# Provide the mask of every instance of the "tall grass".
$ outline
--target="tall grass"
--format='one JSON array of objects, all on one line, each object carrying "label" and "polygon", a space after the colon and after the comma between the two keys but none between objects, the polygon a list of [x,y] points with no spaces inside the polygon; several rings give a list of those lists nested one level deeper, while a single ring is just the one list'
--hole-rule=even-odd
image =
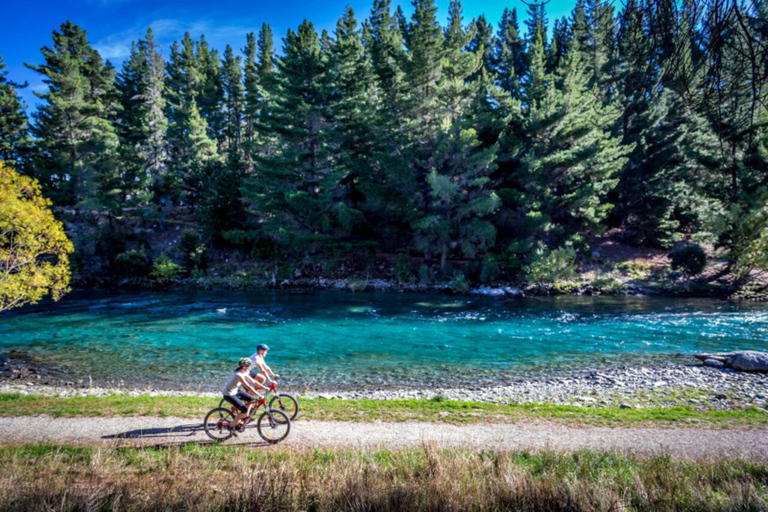
[{"label": "tall grass", "polygon": [[768,510],[768,466],[741,460],[687,462],[665,457],[643,459],[628,455],[582,451],[570,454],[489,451],[437,450],[433,446],[404,450],[288,450],[194,445],[147,449],[125,448],[88,448],[30,445],[0,448],[0,511],[45,510],[108,510],[325,511],[487,510],[554,511],[632,510],[651,511]]}]

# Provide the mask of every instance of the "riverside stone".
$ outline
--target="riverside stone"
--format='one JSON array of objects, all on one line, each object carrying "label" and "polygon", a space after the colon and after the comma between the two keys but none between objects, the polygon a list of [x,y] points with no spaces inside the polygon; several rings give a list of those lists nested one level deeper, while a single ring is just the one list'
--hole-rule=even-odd
[{"label": "riverside stone", "polygon": [[735,353],[728,357],[727,362],[728,365],[736,370],[750,372],[768,372],[768,353],[755,351],[744,351]]}]

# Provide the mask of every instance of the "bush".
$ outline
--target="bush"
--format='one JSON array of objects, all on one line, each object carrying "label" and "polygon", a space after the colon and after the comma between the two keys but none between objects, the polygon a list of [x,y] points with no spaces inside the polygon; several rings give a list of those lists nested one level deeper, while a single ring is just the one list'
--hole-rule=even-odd
[{"label": "bush", "polygon": [[419,283],[422,285],[431,285],[434,280],[434,274],[430,266],[425,264],[422,264],[419,269]]},{"label": "bush", "polygon": [[150,275],[159,285],[167,285],[177,277],[183,271],[183,267],[172,261],[169,257],[162,255],[155,260],[152,265],[152,269]]},{"label": "bush", "polygon": [[575,264],[576,252],[573,248],[560,248],[550,252],[539,255],[532,263],[524,268],[524,272],[526,280],[538,285],[551,284],[559,281],[570,280],[575,276],[576,272]]},{"label": "bush", "polygon": [[466,277],[463,272],[458,270],[454,272],[454,273],[450,283],[450,287],[453,292],[459,294],[464,294],[468,293],[469,289],[469,283]]},{"label": "bush", "polygon": [[480,274],[480,281],[484,284],[489,285],[498,279],[501,273],[500,269],[495,257],[491,255],[486,255],[482,262]]},{"label": "bush", "polygon": [[635,280],[643,280],[650,277],[652,270],[651,264],[646,262],[627,261],[619,263],[616,267],[623,275]]},{"label": "bush", "polygon": [[698,275],[703,271],[707,263],[707,259],[706,254],[700,245],[688,245],[676,249],[670,252],[667,256],[670,258],[672,270],[681,272],[685,279],[686,290],[691,277]]},{"label": "bush", "polygon": [[152,267],[151,260],[144,249],[131,249],[117,255],[114,260],[115,265],[118,275],[132,279],[140,279],[146,277],[150,272]]},{"label": "bush", "polygon": [[400,254],[395,261],[394,267],[395,277],[398,283],[407,283],[412,281],[414,276],[411,267],[411,258],[406,254]]},{"label": "bush", "polygon": [[183,265],[191,274],[204,274],[207,267],[206,248],[201,242],[200,235],[194,230],[185,230],[182,235],[179,245],[182,253]]}]

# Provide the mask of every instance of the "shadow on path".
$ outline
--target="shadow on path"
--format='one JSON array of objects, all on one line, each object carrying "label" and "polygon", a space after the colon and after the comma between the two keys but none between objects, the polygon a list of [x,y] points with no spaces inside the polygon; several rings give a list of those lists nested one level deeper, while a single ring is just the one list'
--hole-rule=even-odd
[{"label": "shadow on path", "polygon": [[172,427],[162,428],[156,428],[138,429],[120,433],[102,436],[102,439],[147,439],[158,438],[169,439],[195,436],[198,432],[203,432],[204,428],[203,424],[187,424]]},{"label": "shadow on path", "polygon": [[[204,432],[204,424],[185,424],[171,427],[138,429],[114,434],[105,435],[100,438],[104,439],[125,440],[129,439],[144,440],[158,440],[157,444],[147,444],[145,448],[163,448],[178,447],[188,445],[215,445],[220,443],[206,437],[202,439],[191,440],[187,439]],[[237,437],[231,438],[223,442],[227,445],[236,445],[256,447],[264,447],[273,446],[272,444],[259,440],[254,440],[254,436],[242,433]],[[258,439],[258,434],[252,433]]]}]

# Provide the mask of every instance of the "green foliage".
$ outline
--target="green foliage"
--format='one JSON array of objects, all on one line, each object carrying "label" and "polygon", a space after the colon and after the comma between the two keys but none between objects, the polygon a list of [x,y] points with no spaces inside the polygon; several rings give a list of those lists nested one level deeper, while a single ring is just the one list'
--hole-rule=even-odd
[{"label": "green foliage", "polygon": [[27,304],[35,304],[48,294],[58,301],[69,289],[70,273],[68,257],[73,251],[72,244],[67,237],[61,223],[55,219],[51,210],[51,201],[42,196],[39,183],[35,180],[18,174],[0,160],[0,248],[0,312]]},{"label": "green foliage", "polygon": [[701,246],[697,245],[688,245],[677,248],[668,254],[671,264],[672,271],[680,271],[684,276],[687,284],[691,277],[698,275],[703,271],[707,263],[707,257],[705,252]]},{"label": "green foliage", "polygon": [[130,279],[140,279],[148,276],[152,270],[152,264],[151,259],[145,250],[143,249],[132,249],[118,254],[114,260],[115,265],[118,275],[126,277]]},{"label": "green foliage", "polygon": [[642,280],[646,279],[650,276],[652,269],[651,263],[643,262],[627,261],[617,264],[616,269],[629,278],[637,280]]},{"label": "green foliage", "polygon": [[183,267],[174,262],[169,257],[162,255],[153,261],[150,275],[159,285],[164,286],[169,284],[180,275],[183,270]]},{"label": "green foliage", "polygon": [[450,283],[450,287],[453,292],[459,294],[465,294],[469,292],[470,286],[469,282],[466,277],[464,273],[460,271],[455,271],[451,279]]},{"label": "green foliage", "polygon": [[191,273],[204,274],[207,268],[206,247],[202,244],[200,236],[198,232],[194,230],[185,230],[182,235],[179,245],[180,250],[182,254],[182,263],[186,270]]},{"label": "green foliage", "polygon": [[486,285],[494,283],[501,273],[499,265],[495,257],[491,255],[486,255],[482,262],[480,274],[480,281]]},{"label": "green foliage", "polygon": [[45,93],[34,93],[44,101],[33,115],[32,133],[35,138],[33,165],[44,189],[57,204],[77,207],[117,209],[120,204],[122,183],[119,176],[118,153],[119,141],[111,119],[117,107],[115,89],[115,70],[110,66],[105,64],[99,54],[88,42],[85,31],[68,20],[60,26],[60,31],[53,31],[54,46],[41,48],[46,64],[28,67],[42,75],[48,88]]},{"label": "green foliage", "polygon": [[552,284],[561,281],[566,281],[571,279],[575,276],[576,270],[575,265],[576,253],[574,249],[570,248],[559,248],[552,251],[539,254],[532,263],[524,268],[524,274],[527,281],[540,285]]},{"label": "green foliage", "polygon": [[[764,264],[754,213],[764,206],[762,188],[768,181],[768,143],[764,41],[768,39],[765,2],[754,5],[745,17],[724,11],[730,3],[701,10],[689,3],[656,3],[647,8],[630,1],[617,12],[607,2],[576,2],[570,19],[548,20],[543,2],[530,4],[522,33],[516,10],[504,10],[495,35],[485,16],[465,21],[460,1],[451,1],[443,26],[433,0],[415,0],[410,18],[388,0],[374,0],[369,18],[360,21],[348,6],[332,30],[319,33],[309,19],[287,32],[277,53],[269,24],[246,36],[242,57],[232,45],[219,54],[202,35],[195,41],[188,33],[172,45],[165,63],[151,29],[133,45],[118,74],[89,44],[84,30],[68,21],[53,36],[53,46],[42,48],[43,63],[30,66],[48,86],[29,126],[17,91],[23,86],[10,81],[0,58],[0,159],[14,161],[21,173],[35,176],[57,207],[105,212],[112,232],[120,208],[152,205],[161,231],[171,207],[191,208],[210,243],[243,252],[276,269],[278,261],[318,261],[339,256],[339,246],[376,245],[386,254],[405,252],[439,260],[441,280],[452,280],[451,259],[467,260],[470,277],[490,284],[504,271],[514,276],[538,264],[539,248],[569,245],[580,251],[608,228],[619,228],[625,240],[639,245],[669,247],[682,241],[723,246],[743,277]],[[84,271],[98,268],[127,246],[106,250],[107,238],[78,246]],[[182,250],[188,271],[204,271],[204,253],[200,245]],[[396,278],[413,282],[411,270]],[[486,254],[498,254],[498,263],[486,259]],[[433,279],[420,271],[421,283]]]},{"label": "green foliage", "polygon": [[411,259],[407,254],[399,254],[395,261],[394,266],[395,277],[398,283],[409,283],[413,281],[414,277],[412,268]]},{"label": "green foliage", "polygon": [[28,122],[24,104],[19,95],[17,90],[27,86],[8,81],[6,67],[2,56],[0,56],[0,161],[4,160],[11,164],[18,165],[29,149],[30,142],[28,131]]}]

